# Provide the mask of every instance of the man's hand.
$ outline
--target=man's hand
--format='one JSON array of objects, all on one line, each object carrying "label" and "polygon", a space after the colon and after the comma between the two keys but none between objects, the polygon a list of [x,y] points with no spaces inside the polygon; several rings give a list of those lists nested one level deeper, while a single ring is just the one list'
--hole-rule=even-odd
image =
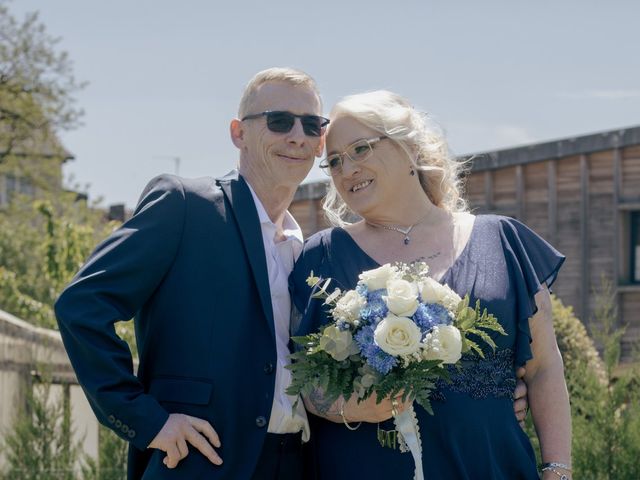
[{"label": "man's hand", "polygon": [[514,411],[522,429],[525,425],[525,421],[528,411],[528,407],[527,388],[526,384],[522,379],[525,374],[525,367],[520,367],[516,373],[517,381],[514,393]]},{"label": "man's hand", "polygon": [[175,468],[181,460],[185,458],[189,453],[187,442],[195,447],[215,465],[221,465],[223,461],[212,447],[220,448],[221,444],[218,435],[208,421],[202,419],[182,414],[171,414],[160,431],[147,447],[164,451],[167,455],[162,462],[169,468]]}]

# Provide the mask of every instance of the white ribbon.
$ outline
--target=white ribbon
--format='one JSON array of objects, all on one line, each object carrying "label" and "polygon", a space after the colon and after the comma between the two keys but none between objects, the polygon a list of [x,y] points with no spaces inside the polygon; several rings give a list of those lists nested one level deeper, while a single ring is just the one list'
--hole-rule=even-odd
[{"label": "white ribbon", "polygon": [[408,409],[394,417],[394,423],[400,438],[401,451],[410,451],[413,457],[415,466],[414,476],[414,480],[424,480],[423,466],[422,461],[422,445],[417,418],[412,404]]}]

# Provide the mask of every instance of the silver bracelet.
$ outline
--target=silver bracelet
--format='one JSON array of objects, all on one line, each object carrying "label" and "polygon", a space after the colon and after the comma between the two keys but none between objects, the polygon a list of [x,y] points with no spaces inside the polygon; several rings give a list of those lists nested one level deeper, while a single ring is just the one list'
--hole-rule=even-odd
[{"label": "silver bracelet", "polygon": [[556,469],[559,468],[571,472],[571,467],[565,464],[556,462],[549,462],[541,465],[541,472],[549,471],[553,473],[558,476],[560,480],[569,480],[569,476],[566,474]]},{"label": "silver bracelet", "polygon": [[553,468],[560,468],[568,471],[571,472],[572,470],[570,466],[566,464],[557,462],[546,462],[548,463],[543,463],[541,466],[541,470],[543,470]]},{"label": "silver bracelet", "polygon": [[345,403],[343,398],[343,400],[340,407],[339,413],[342,419],[344,424],[349,430],[354,431],[358,429],[361,425],[362,422],[359,422],[357,426],[353,427],[348,423],[344,414],[344,407]]}]

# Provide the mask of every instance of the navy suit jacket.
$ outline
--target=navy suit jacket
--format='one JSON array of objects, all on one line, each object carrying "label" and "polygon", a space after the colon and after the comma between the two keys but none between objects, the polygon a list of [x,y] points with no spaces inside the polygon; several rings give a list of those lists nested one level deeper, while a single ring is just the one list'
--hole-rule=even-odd
[{"label": "navy suit jacket", "polygon": [[[129,479],[250,479],[265,439],[274,393],[276,354],[272,307],[262,236],[254,202],[246,182],[235,171],[221,179],[203,178],[189,180],[167,175],[154,178],[146,188],[132,218],[99,245],[54,305],[62,337],[78,378],[99,421],[130,442]],[[177,468],[170,470],[163,465],[164,452],[146,448],[164,424],[170,413],[183,413],[208,420],[220,435],[222,446],[218,451],[225,462],[220,466],[213,465],[193,447]],[[139,356],[139,371],[134,375],[130,350],[114,331],[114,323],[134,317]]]}]

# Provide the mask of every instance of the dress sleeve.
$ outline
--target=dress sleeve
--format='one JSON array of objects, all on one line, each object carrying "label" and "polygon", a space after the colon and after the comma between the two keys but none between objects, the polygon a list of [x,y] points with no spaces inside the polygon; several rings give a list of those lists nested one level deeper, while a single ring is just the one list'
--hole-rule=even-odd
[{"label": "dress sleeve", "polygon": [[291,325],[291,331],[293,335],[305,335],[314,331],[320,326],[317,322],[324,323],[316,318],[320,312],[318,306],[319,302],[311,298],[314,289],[307,284],[307,279],[312,273],[316,276],[323,276],[323,270],[325,269],[326,251],[323,235],[317,233],[306,241],[301,254],[296,262],[292,272],[289,277],[289,287],[292,303],[292,309],[298,311],[292,316],[292,320],[298,325]]},{"label": "dress sleeve", "polygon": [[522,223],[514,219],[503,217],[501,221],[500,233],[511,280],[516,299],[517,328],[515,348],[515,362],[516,366],[524,365],[532,356],[530,345],[532,339],[528,321],[537,311],[537,307],[534,297],[544,283],[549,287],[553,284],[564,261],[565,257],[546,241]]}]

